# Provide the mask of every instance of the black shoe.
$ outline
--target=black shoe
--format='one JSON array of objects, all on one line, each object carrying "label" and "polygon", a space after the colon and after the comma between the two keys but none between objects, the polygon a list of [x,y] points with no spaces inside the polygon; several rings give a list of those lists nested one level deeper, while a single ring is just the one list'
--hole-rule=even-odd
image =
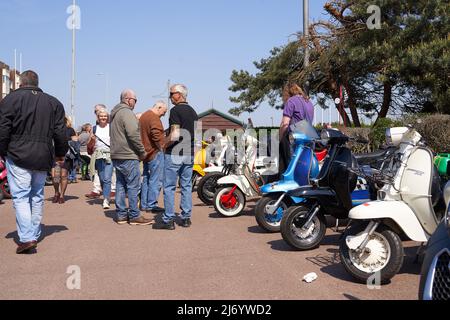
[{"label": "black shoe", "polygon": [[173,221],[168,222],[170,223],[165,223],[161,221],[153,225],[153,229],[164,230],[175,230],[175,225]]},{"label": "black shoe", "polygon": [[147,209],[148,214],[149,213],[154,213],[156,214],[165,212],[165,209],[157,206],[149,209]]},{"label": "black shoe", "polygon": [[191,227],[192,224],[191,219],[187,218],[189,219],[183,219],[181,223],[181,226],[185,228],[187,228]]}]

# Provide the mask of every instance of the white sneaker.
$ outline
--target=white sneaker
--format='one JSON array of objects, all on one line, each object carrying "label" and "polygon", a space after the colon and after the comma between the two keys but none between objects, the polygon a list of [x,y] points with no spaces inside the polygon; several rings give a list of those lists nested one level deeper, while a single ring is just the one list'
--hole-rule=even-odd
[{"label": "white sneaker", "polygon": [[106,198],[103,202],[103,209],[110,209],[110,204],[108,200]]}]

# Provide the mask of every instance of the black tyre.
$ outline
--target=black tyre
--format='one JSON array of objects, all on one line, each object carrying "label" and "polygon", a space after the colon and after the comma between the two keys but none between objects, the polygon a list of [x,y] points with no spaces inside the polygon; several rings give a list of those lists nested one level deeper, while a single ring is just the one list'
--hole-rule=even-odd
[{"label": "black tyre", "polygon": [[3,197],[3,199],[11,199],[11,197],[9,185],[7,180],[5,180],[0,183],[0,193],[2,193]]},{"label": "black tyre", "polygon": [[200,180],[197,187],[197,193],[199,198],[204,204],[209,205],[213,205],[214,200],[214,196],[217,190],[217,181],[226,175],[220,172],[213,172],[207,174],[202,178]]},{"label": "black tyre", "polygon": [[369,242],[366,247],[367,251],[360,253],[350,249],[347,245],[346,240],[348,236],[356,236],[362,233],[367,226],[367,223],[356,225],[349,229],[346,235],[340,245],[340,254],[341,260],[346,270],[359,282],[367,284],[370,279],[377,279],[381,282],[378,284],[387,284],[400,270],[403,264],[404,256],[404,251],[400,237],[390,229],[383,225],[377,229],[370,238]]},{"label": "black tyre", "polygon": [[288,199],[284,199],[281,203],[279,207],[274,214],[268,214],[266,208],[270,205],[275,205],[281,195],[273,195],[271,196],[266,196],[260,199],[257,203],[255,209],[255,217],[258,224],[261,228],[270,233],[277,233],[281,231],[281,223],[283,216],[286,212],[291,204],[290,202],[286,201]]},{"label": "black tyre", "polygon": [[307,230],[302,228],[307,221],[307,217],[311,208],[301,205],[290,207],[284,215],[281,224],[281,231],[283,239],[293,248],[297,250],[304,251],[313,249],[319,246],[325,235],[326,231],[326,219],[322,214],[318,213],[312,222],[312,225]]},{"label": "black tyre", "polygon": [[217,190],[214,197],[214,206],[216,211],[222,215],[226,217],[233,217],[237,216],[241,214],[245,208],[246,203],[246,199],[244,193],[238,188],[235,189],[228,202],[223,201],[223,197],[227,195],[232,191],[233,187],[231,186],[226,187],[222,187]]}]

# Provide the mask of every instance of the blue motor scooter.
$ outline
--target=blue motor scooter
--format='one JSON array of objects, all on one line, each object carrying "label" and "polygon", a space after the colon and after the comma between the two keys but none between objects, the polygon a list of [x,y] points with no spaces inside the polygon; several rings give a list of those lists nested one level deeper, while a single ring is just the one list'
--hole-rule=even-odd
[{"label": "blue motor scooter", "polygon": [[290,206],[302,202],[302,198],[287,196],[287,192],[299,188],[300,186],[309,185],[310,178],[316,178],[319,173],[319,161],[318,156],[324,158],[327,152],[326,150],[321,151],[320,155],[316,155],[315,150],[315,141],[320,139],[314,127],[306,121],[302,121],[297,124],[294,132],[290,134],[291,145],[293,145],[294,153],[286,172],[284,173],[281,181],[265,185],[260,189],[263,196],[257,203],[255,209],[255,214],[258,225],[266,231],[275,233],[280,231],[280,226],[283,214]]}]

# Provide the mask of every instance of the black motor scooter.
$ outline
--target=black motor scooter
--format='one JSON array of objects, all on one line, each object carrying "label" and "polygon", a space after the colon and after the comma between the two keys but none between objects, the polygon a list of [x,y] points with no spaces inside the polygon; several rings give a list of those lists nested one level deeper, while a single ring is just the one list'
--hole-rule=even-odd
[{"label": "black motor scooter", "polygon": [[[326,216],[331,216],[337,219],[347,219],[349,212],[353,207],[361,204],[361,201],[352,201],[352,193],[356,188],[358,176],[350,170],[358,166],[356,159],[349,148],[345,144],[351,139],[337,130],[328,129],[322,131],[321,142],[329,146],[329,152],[324,164],[317,178],[311,180],[311,184],[289,192],[288,195],[292,197],[299,197],[307,200],[288,209],[281,222],[281,232],[284,240],[296,250],[309,250],[319,246],[325,235],[327,225]],[[357,140],[355,142],[367,143],[367,141]],[[370,186],[370,188],[376,188],[376,186]]]}]

